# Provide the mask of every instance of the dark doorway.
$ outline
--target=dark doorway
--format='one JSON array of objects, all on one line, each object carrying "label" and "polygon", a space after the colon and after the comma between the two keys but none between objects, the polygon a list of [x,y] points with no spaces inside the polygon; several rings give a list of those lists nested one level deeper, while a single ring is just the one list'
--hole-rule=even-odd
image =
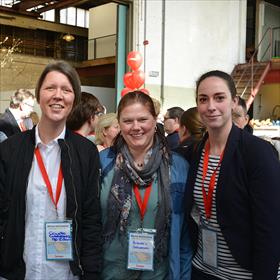
[{"label": "dark doorway", "polygon": [[256,28],[255,24],[256,20],[256,0],[247,0],[247,15],[246,34],[246,61],[249,61],[255,50],[255,36]]}]

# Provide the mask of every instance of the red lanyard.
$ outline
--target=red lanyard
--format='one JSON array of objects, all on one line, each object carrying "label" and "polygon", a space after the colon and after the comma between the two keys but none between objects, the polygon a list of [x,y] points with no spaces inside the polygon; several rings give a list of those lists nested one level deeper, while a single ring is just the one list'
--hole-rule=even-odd
[{"label": "red lanyard", "polygon": [[77,130],[75,130],[74,133],[79,134],[77,135],[84,136]]},{"label": "red lanyard", "polygon": [[61,163],[59,169],[57,185],[56,192],[56,200],[54,200],[53,192],[52,191],[52,187],[47,173],[45,167],[39,148],[37,147],[35,150],[35,155],[37,159],[38,164],[42,175],[45,182],[51,199],[57,210],[57,205],[59,200],[62,188],[63,177]]},{"label": "red lanyard", "polygon": [[204,187],[204,183],[208,168],[209,157],[210,145],[208,140],[205,147],[205,151],[203,163],[203,169],[202,188],[203,197],[205,212],[207,220],[208,218],[209,220],[211,216],[211,212],[212,204],[213,194],[216,178],[217,169],[221,164],[222,158],[223,160],[224,150],[222,153],[220,157],[219,162],[217,166],[211,176],[209,184],[208,193],[207,195]]},{"label": "red lanyard", "polygon": [[147,187],[145,190],[144,197],[144,198],[142,201],[141,196],[139,190],[137,186],[138,185],[134,185],[134,191],[136,199],[140,212],[141,217],[141,221],[145,220],[144,219],[145,214],[147,207],[147,206],[149,199],[152,187],[152,181]]},{"label": "red lanyard", "polygon": [[19,124],[21,132],[22,131],[23,132],[27,130],[27,129],[23,121],[22,120]]}]

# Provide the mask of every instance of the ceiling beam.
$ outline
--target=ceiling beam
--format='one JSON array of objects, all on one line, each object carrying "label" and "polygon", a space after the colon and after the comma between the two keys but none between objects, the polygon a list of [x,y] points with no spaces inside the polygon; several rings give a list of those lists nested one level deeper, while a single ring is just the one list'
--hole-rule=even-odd
[{"label": "ceiling beam", "polygon": [[72,6],[76,6],[83,3],[87,2],[89,1],[79,0],[66,0],[58,2],[49,5],[45,7],[41,8],[37,10],[38,13],[42,13],[52,9],[60,9]]},{"label": "ceiling beam", "polygon": [[130,1],[132,0],[65,0],[63,1],[54,3],[36,10],[38,13],[42,13],[52,9],[61,9],[69,7],[79,7],[84,5],[90,7],[94,7],[105,4],[118,1],[125,1],[126,5],[127,4],[129,3],[126,1]]},{"label": "ceiling beam", "polygon": [[[54,9],[61,9],[66,8],[71,6],[73,7],[85,5],[91,5],[88,7],[93,7],[112,2],[119,4],[127,5],[127,4],[131,3],[132,0],[47,0],[49,1],[43,0],[23,0],[13,5],[12,8],[4,7],[1,6],[2,11],[8,11],[14,13],[18,12],[17,13],[34,17],[39,17],[40,14],[47,11]],[[40,6],[40,5],[44,5],[44,7],[36,9],[33,11],[28,12],[27,10],[33,8]]]},{"label": "ceiling beam", "polygon": [[95,1],[91,0],[93,1],[85,0],[79,0],[74,2],[77,2],[71,5],[75,6],[79,6],[86,3],[90,2],[93,3],[98,2],[98,0],[93,0]]},{"label": "ceiling beam", "polygon": [[39,6],[40,5],[44,5],[50,2],[57,1],[55,0],[51,1],[37,0],[27,0],[23,1],[20,1],[20,2],[13,5],[12,8],[19,11],[26,11],[28,9]]},{"label": "ceiling beam", "polygon": [[32,11],[33,12],[23,11],[18,11],[12,8],[3,6],[0,6],[0,12],[9,13],[11,13],[21,15],[37,18],[41,17],[39,16],[41,15],[36,12]]},{"label": "ceiling beam", "polygon": [[133,2],[133,0],[112,0],[109,2],[113,2],[117,4],[126,5],[134,3]]}]

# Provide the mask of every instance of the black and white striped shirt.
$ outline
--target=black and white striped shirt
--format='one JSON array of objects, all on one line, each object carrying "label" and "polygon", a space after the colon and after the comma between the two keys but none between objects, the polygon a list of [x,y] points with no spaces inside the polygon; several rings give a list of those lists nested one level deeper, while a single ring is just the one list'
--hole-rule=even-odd
[{"label": "black and white striped shirt", "polygon": [[[201,228],[199,231],[198,248],[197,252],[194,257],[193,261],[193,265],[200,270],[204,272],[212,275],[218,278],[226,280],[247,280],[252,279],[252,272],[242,268],[235,260],[231,253],[222,233],[217,221],[216,208],[216,185],[218,180],[220,168],[218,165],[220,157],[216,156],[209,155],[209,159],[208,168],[204,182],[204,187],[208,195],[208,189],[211,176],[217,167],[216,177],[213,195],[211,217],[208,221],[207,225],[210,230],[214,230],[217,234],[217,267],[212,267],[204,263],[202,259],[202,245]],[[193,210],[192,215],[197,215],[204,220],[206,220],[202,191],[203,164],[204,150],[203,152],[200,161],[195,183],[194,190],[194,197],[195,205]]]}]

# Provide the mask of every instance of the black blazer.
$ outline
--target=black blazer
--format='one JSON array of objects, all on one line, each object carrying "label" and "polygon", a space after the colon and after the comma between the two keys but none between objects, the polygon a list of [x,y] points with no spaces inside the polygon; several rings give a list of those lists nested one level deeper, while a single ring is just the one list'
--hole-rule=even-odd
[{"label": "black blazer", "polygon": [[[103,240],[101,218],[99,179],[100,168],[99,159],[99,154],[95,145],[84,137],[70,131],[66,130],[65,140],[59,139],[58,142],[61,149],[61,162],[66,194],[66,217],[73,221],[73,260],[69,262],[72,271],[74,275],[79,275],[83,274],[83,280],[100,279],[100,273],[102,269],[102,256]],[[26,191],[28,184],[28,178],[34,157],[35,141],[35,128],[10,137],[0,145],[0,276],[9,279],[25,279],[25,264],[23,259],[24,245],[25,221],[26,199]]]},{"label": "black blazer", "polygon": [[4,132],[7,137],[9,137],[14,134],[21,132],[21,131],[16,120],[13,115],[9,109],[6,109],[4,113],[1,115],[0,120],[0,131]]},{"label": "black blazer", "polygon": [[[231,252],[238,264],[242,267],[253,271],[253,280],[271,280],[276,279],[280,258],[280,163],[273,150],[271,144],[246,132],[233,125],[226,144],[224,155],[217,184],[216,199],[217,219],[223,234]],[[190,215],[193,205],[193,192],[199,160],[206,140],[208,136],[207,134],[202,142],[194,148],[190,162],[191,163],[186,191],[186,221],[189,225],[192,242],[195,251],[197,247],[198,227]]]}]

